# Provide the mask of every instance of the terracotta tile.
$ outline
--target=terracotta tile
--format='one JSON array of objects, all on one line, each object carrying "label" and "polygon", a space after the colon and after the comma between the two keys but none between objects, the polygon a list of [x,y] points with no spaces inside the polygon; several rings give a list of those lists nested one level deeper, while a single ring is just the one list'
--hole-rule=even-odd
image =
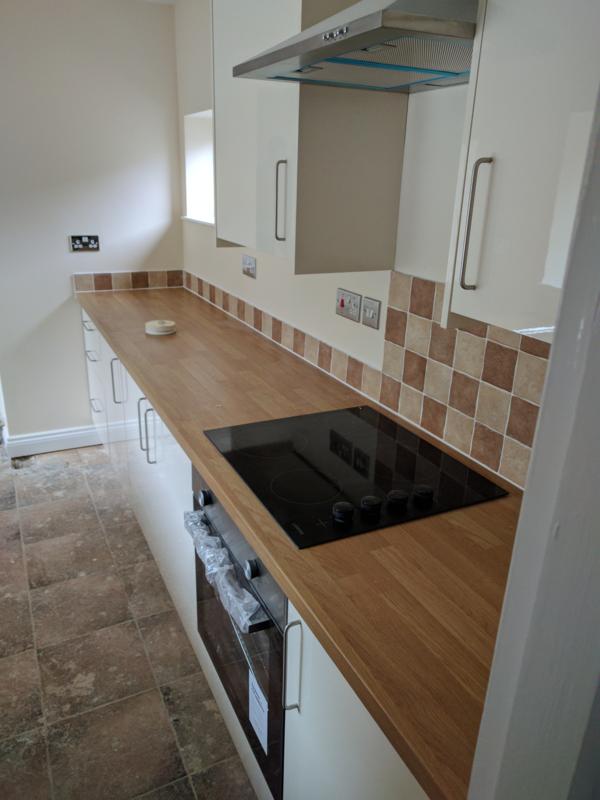
[{"label": "terracotta tile", "polygon": [[353,387],[357,389],[360,389],[362,385],[363,367],[363,363],[349,356],[347,364],[346,382]]},{"label": "terracotta tile", "polygon": [[134,616],[138,618],[158,613],[172,608],[172,601],[163,581],[155,561],[145,561],[122,570],[121,574],[129,600],[129,606]]},{"label": "terracotta tile", "polygon": [[432,326],[429,353],[428,357],[452,367],[454,357],[456,338],[456,330],[452,328],[443,328],[435,323]]},{"label": "terracotta tile", "polygon": [[276,342],[281,343],[282,335],[282,324],[280,320],[273,317],[272,320],[272,339]]},{"label": "terracotta tile", "polygon": [[408,316],[405,340],[405,348],[426,357],[428,356],[432,330],[432,324],[431,320],[416,316],[410,313]]},{"label": "terracotta tile", "polygon": [[510,394],[499,389],[489,384],[480,383],[476,415],[476,419],[484,425],[503,434],[505,433],[509,410],[510,402]]},{"label": "terracotta tile", "polygon": [[114,290],[130,290],[132,287],[132,280],[130,272],[119,272],[112,274],[112,281]]},{"label": "terracotta tile", "polygon": [[[216,703],[211,694],[205,678],[201,672],[162,686],[163,698],[175,730],[186,768],[191,773],[199,772],[236,754],[235,749]],[[247,668],[244,671],[247,676]]]},{"label": "terracotta tile", "polygon": [[526,482],[527,475],[531,454],[531,449],[522,444],[508,437],[505,439],[500,466],[500,474],[520,487],[524,489]]},{"label": "terracotta tile", "polygon": [[318,366],[322,369],[327,371],[331,371],[332,353],[332,348],[327,344],[321,341],[319,344],[318,361]]},{"label": "terracotta tile", "polygon": [[426,359],[419,355],[413,353],[407,350],[404,357],[403,382],[416,389],[422,391],[424,387],[426,364]]},{"label": "terracotta tile", "polygon": [[[238,298],[237,303],[237,318],[243,321],[245,318],[245,302]],[[205,283],[205,293],[208,287],[209,288]]]},{"label": "terracotta tile", "polygon": [[510,413],[507,430],[507,435],[516,440],[530,447],[532,445],[536,427],[540,407],[514,396],[511,402]]},{"label": "terracotta tile", "polygon": [[364,365],[363,370],[361,391],[373,399],[378,400],[380,395],[382,379],[382,375],[380,371],[372,368],[368,365]]},{"label": "terracotta tile", "polygon": [[229,302],[230,298],[228,293],[224,291],[222,293],[222,307],[224,311],[228,312],[229,310]]},{"label": "terracotta tile", "polygon": [[439,438],[443,437],[446,419],[446,406],[429,397],[425,396],[423,399],[423,404],[421,420],[421,425]]},{"label": "terracotta tile", "polygon": [[41,725],[43,721],[40,690],[40,680],[35,652],[31,649],[8,657],[0,659],[0,739],[11,737]]},{"label": "terracotta tile", "polygon": [[412,283],[409,311],[414,314],[430,319],[432,319],[435,294],[435,282],[414,277]]},{"label": "terracotta tile", "polygon": [[551,347],[549,343],[532,337],[523,336],[522,335],[520,349],[525,352],[539,357],[548,359],[550,354]]},{"label": "terracotta tile", "polygon": [[405,351],[403,347],[394,344],[388,341],[384,341],[383,372],[398,381],[402,381],[404,361],[404,355]]},{"label": "terracotta tile", "polygon": [[513,390],[514,394],[533,403],[540,404],[545,381],[546,373],[548,364],[547,360],[528,354],[524,352],[520,352],[518,356]]},{"label": "terracotta tile", "polygon": [[29,506],[20,510],[21,524],[21,530],[25,543],[31,543],[70,533],[82,532],[99,531],[99,521],[93,503],[87,495],[79,498],[52,501]]},{"label": "terracotta tile", "polygon": [[270,314],[261,311],[262,317],[261,330],[264,335],[269,338],[272,338],[272,329],[273,319]]},{"label": "terracotta tile", "polygon": [[152,559],[152,555],[148,546],[144,535],[138,523],[132,523],[105,528],[105,537],[115,562],[119,568]]},{"label": "terracotta tile", "polygon": [[73,274],[75,292],[90,291],[94,291],[94,278],[93,274],[87,273]]},{"label": "terracotta tile", "polygon": [[456,343],[454,361],[454,366],[456,370],[463,372],[479,380],[481,376],[483,368],[486,340],[468,333],[458,330],[456,338]]},{"label": "terracotta tile", "polygon": [[168,611],[140,620],[139,624],[142,637],[158,683],[163,684],[200,671],[200,666],[176,611]]},{"label": "terracotta tile", "polygon": [[147,271],[135,271],[131,273],[132,283],[132,289],[139,289],[148,288],[149,284],[149,279]]},{"label": "terracotta tile", "polygon": [[44,649],[39,654],[39,660],[47,719],[50,723],[144,691],[154,687],[154,678],[136,625],[132,621],[93,632],[80,638]]},{"label": "terracotta tile", "polygon": [[294,328],[290,325],[284,322],[283,321],[282,328],[282,333],[281,342],[283,346],[290,350],[293,350],[294,342]]},{"label": "terracotta tile", "polygon": [[455,371],[453,374],[450,392],[449,405],[469,416],[475,416],[479,383],[471,378]]},{"label": "terracotta tile", "polygon": [[251,786],[241,761],[238,756],[234,757],[215,765],[192,777],[193,783],[198,800],[251,800],[256,800],[256,796]]},{"label": "terracotta tile", "polygon": [[448,408],[444,438],[449,444],[467,454],[470,454],[474,425],[474,419],[463,414],[452,408]]},{"label": "terracotta tile", "polygon": [[410,302],[412,280],[411,276],[395,271],[391,271],[390,288],[388,305],[403,311],[408,311]]},{"label": "terracotta tile", "polygon": [[214,285],[210,285],[209,290],[209,299],[211,303],[215,304],[216,300],[216,288]]},{"label": "terracotta tile", "polygon": [[305,333],[295,328],[293,332],[293,351],[300,356],[304,357],[305,351]]},{"label": "terracotta tile", "polygon": [[125,800],[171,783],[185,775],[175,738],[158,691],[148,691],[50,726],[48,732],[49,752],[56,800],[107,800]]},{"label": "terracotta tile", "polygon": [[423,399],[422,393],[413,389],[405,384],[402,384],[400,394],[399,413],[406,418],[419,425],[420,423]]},{"label": "terracotta tile", "polygon": [[148,272],[148,288],[163,288],[167,287],[167,272],[163,270],[164,271],[157,271],[153,270]]},{"label": "terracotta tile", "polygon": [[43,732],[39,730],[32,730],[14,737],[0,742],[0,783],[3,800],[48,800],[51,796],[46,750],[46,742]]},{"label": "terracotta tile", "polygon": [[493,341],[518,350],[521,342],[521,334],[515,332],[510,330],[498,327],[493,325],[489,325],[488,330],[487,338]]},{"label": "terracotta tile", "polygon": [[484,338],[487,336],[488,326],[487,324],[458,314],[451,314],[449,320],[449,325],[465,332]]},{"label": "terracotta tile", "polygon": [[433,312],[433,321],[439,324],[441,323],[442,311],[445,287],[445,284],[440,282],[436,282],[435,287],[435,294]]},{"label": "terracotta tile", "polygon": [[183,284],[183,274],[182,270],[167,270],[167,287],[181,287]]},{"label": "terracotta tile", "polygon": [[57,583],[31,591],[32,612],[36,630],[37,645],[41,649],[129,619],[131,615],[128,608],[127,597],[120,580],[114,574],[100,573]]},{"label": "terracotta tile", "polygon": [[37,542],[26,546],[26,554],[30,584],[33,589],[69,579],[111,570],[113,566],[112,557],[104,539],[98,531],[73,533]]},{"label": "terracotta tile", "polygon": [[2,623],[0,630],[0,659],[33,648],[33,633],[28,593],[26,589],[14,589],[10,587],[4,589],[0,595],[0,619]]},{"label": "terracotta tile", "polygon": [[99,291],[112,290],[112,277],[111,273],[94,273],[94,290]]},{"label": "terracotta tile", "polygon": [[334,348],[332,351],[331,366],[330,370],[333,375],[340,380],[346,382],[348,357],[345,353]]},{"label": "terracotta tile", "polygon": [[440,362],[428,359],[426,367],[424,390],[425,394],[441,403],[447,405],[449,397],[450,389],[452,378],[452,369],[448,366]]},{"label": "terracotta tile", "polygon": [[393,308],[388,308],[385,333],[385,340],[390,341],[398,345],[404,346],[405,339],[407,320],[407,316],[406,312],[397,310]]},{"label": "terracotta tile", "polygon": [[503,437],[498,433],[477,422],[476,421],[471,449],[471,456],[487,466],[491,469],[497,471],[500,463],[503,441]]},{"label": "terracotta tile", "polygon": [[262,312],[259,308],[254,308],[253,313],[253,324],[254,328],[258,330],[262,330]]},{"label": "terracotta tile", "polygon": [[192,282],[192,278],[191,273],[187,272],[189,271],[184,271],[184,284],[185,288],[190,289],[191,289]]},{"label": "terracotta tile", "polygon": [[386,375],[382,375],[380,394],[380,403],[397,412],[399,406],[401,383]]},{"label": "terracotta tile", "polygon": [[317,364],[318,362],[319,341],[315,338],[307,334],[305,338],[305,350],[304,354],[306,359],[313,364]]},{"label": "terracotta tile", "polygon": [[486,345],[482,378],[485,381],[508,391],[512,390],[517,357],[517,351],[491,341],[488,341]]}]

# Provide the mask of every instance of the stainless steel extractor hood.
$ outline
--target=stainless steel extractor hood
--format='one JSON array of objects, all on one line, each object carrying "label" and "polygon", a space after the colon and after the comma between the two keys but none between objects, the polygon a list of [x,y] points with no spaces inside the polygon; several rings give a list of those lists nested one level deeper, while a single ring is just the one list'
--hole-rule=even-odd
[{"label": "stainless steel extractor hood", "polygon": [[468,82],[478,2],[472,0],[362,0],[357,3],[233,69],[233,76],[405,93]]}]

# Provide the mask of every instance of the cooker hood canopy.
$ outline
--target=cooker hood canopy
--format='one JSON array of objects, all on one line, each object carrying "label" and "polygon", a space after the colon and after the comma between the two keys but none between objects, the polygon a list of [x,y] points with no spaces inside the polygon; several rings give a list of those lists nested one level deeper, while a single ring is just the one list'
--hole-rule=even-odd
[{"label": "cooker hood canopy", "polygon": [[468,82],[477,10],[477,0],[386,0],[362,0],[354,5],[253,58],[234,67],[233,76],[403,93]]}]

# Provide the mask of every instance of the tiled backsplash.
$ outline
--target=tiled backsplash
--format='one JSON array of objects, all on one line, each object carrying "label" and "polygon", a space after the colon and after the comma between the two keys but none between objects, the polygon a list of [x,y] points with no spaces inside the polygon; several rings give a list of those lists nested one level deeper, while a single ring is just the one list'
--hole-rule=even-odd
[{"label": "tiled backsplash", "polygon": [[392,272],[385,335],[383,370],[377,370],[190,273],[173,270],[158,272],[74,275],[75,291],[92,291],[183,286],[286,348],[415,424],[519,486],[524,487],[546,372],[550,347],[544,342],[462,317],[452,320],[456,327],[445,329],[440,326],[444,285],[396,272]]}]

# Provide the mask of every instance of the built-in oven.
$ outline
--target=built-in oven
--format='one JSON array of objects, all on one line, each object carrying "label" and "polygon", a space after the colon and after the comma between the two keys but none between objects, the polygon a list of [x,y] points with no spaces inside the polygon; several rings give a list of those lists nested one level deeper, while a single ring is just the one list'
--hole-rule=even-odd
[{"label": "built-in oven", "polygon": [[229,570],[229,579],[235,582],[234,590],[243,589],[255,598],[258,608],[246,622],[244,633],[225,607],[219,592],[207,578],[210,572],[196,552],[196,566],[198,629],[272,794],[275,800],[281,800],[283,791],[283,760],[284,714],[282,703],[282,684],[284,677],[284,636],[287,614],[287,599],[196,470],[193,475],[194,509],[202,514],[202,520],[226,550],[233,570]]}]

